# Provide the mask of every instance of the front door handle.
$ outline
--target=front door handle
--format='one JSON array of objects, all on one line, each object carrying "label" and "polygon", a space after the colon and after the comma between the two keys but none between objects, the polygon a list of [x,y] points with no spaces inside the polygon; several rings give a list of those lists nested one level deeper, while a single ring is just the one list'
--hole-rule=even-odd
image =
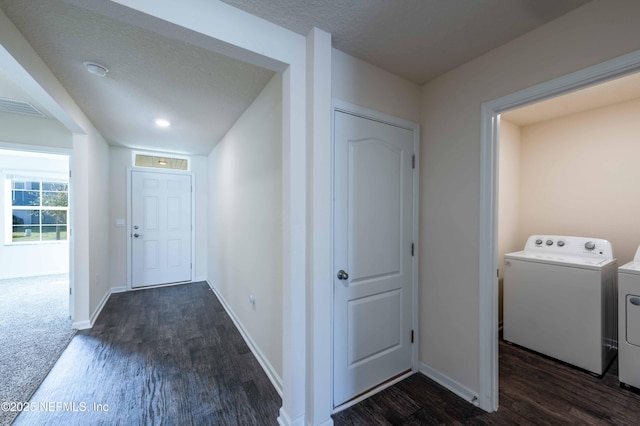
[{"label": "front door handle", "polygon": [[342,270],[340,270],[337,274],[337,278],[340,280],[347,280],[349,277],[348,273],[346,271]]},{"label": "front door handle", "polygon": [[143,234],[134,233],[133,237],[134,236],[136,238],[143,237]]}]

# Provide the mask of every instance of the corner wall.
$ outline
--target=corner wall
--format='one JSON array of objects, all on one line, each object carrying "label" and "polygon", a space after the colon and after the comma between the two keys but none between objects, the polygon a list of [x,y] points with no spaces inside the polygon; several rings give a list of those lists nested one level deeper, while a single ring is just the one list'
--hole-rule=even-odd
[{"label": "corner wall", "polygon": [[108,225],[109,217],[108,210],[109,197],[109,146],[96,131],[89,131],[87,141],[88,147],[87,154],[89,189],[88,193],[89,213],[89,233],[90,273],[89,277],[90,295],[90,311],[93,321],[101,305],[110,294],[110,286],[109,267],[110,263],[109,250],[110,233]]},{"label": "corner wall", "polygon": [[482,103],[622,55],[640,49],[640,2],[629,0],[594,0],[546,25],[447,73],[422,87],[421,210],[421,320],[420,359],[459,386],[478,392],[480,375],[478,326],[479,310],[479,235],[481,107]]},{"label": "corner wall", "polygon": [[[282,390],[283,358],[282,289],[282,228],[283,224],[282,199],[282,76],[277,73],[256,99],[212,152],[209,157],[209,258],[208,265],[209,283],[223,299],[232,316],[254,345],[272,377]],[[250,304],[250,296],[254,297],[255,305]]]}]

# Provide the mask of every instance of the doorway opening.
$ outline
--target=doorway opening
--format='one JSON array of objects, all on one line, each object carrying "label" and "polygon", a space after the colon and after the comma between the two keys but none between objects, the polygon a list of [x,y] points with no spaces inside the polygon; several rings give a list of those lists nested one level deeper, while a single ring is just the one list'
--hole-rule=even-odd
[{"label": "doorway opening", "polygon": [[[0,236],[2,244],[0,248],[0,279],[8,279],[54,275],[69,275],[69,218],[70,214],[69,197],[70,190],[69,173],[69,155],[9,150],[0,150],[0,170],[2,182],[2,192],[0,200]],[[69,315],[69,301],[66,299],[66,310]]]},{"label": "doorway opening", "polygon": [[[576,91],[594,86],[599,83],[616,84],[615,79],[629,75],[640,70],[640,51],[630,54],[486,103],[482,105],[482,153],[480,219],[481,229],[479,243],[484,249],[480,251],[480,319],[479,324],[480,342],[480,393],[479,406],[487,411],[494,411],[498,409],[498,363],[499,281],[496,272],[500,258],[499,250],[500,242],[498,217],[499,205],[499,192],[498,179],[500,163],[499,149],[501,113],[508,118],[515,119],[509,113],[517,108],[570,93],[580,96]],[[586,193],[590,192],[593,205],[602,201],[593,196],[593,189],[602,185],[602,173],[617,169],[608,150],[598,154],[602,166],[594,168],[586,167],[575,177],[574,184],[579,181],[588,182]],[[592,214],[601,222],[610,222],[609,218],[604,218],[591,209],[573,220],[572,227],[567,227],[567,234],[584,232],[574,226],[581,224],[579,218]],[[522,234],[543,231],[532,231],[528,228],[522,230],[512,244],[519,245]],[[595,139],[592,143],[606,143],[610,134]],[[559,155],[549,157],[548,153],[543,156],[551,163],[562,156]],[[551,226],[552,220],[547,218],[545,222],[535,226]],[[625,99],[623,103],[634,103],[633,96]],[[566,202],[571,202],[571,193],[565,193]],[[614,108],[603,102],[598,108]],[[573,156],[572,163],[580,163],[580,158]],[[559,137],[562,143],[566,142],[566,134]],[[548,171],[546,167],[541,170],[537,167],[540,174]],[[530,129],[526,132],[533,134],[537,132]],[[552,124],[557,125],[559,120],[565,120],[559,118]],[[543,107],[539,109],[550,111],[550,108]],[[523,250],[523,242],[517,250]],[[520,189],[525,185],[521,180]],[[527,170],[527,180],[531,179]],[[518,157],[524,157],[522,151]],[[566,155],[571,155],[571,148]],[[581,114],[589,114],[581,110]]]},{"label": "doorway opening", "polygon": [[640,230],[635,226],[636,218],[640,212],[640,198],[631,196],[640,174],[636,165],[640,152],[635,136],[640,129],[634,118],[640,111],[640,74],[633,74],[554,98],[502,113],[499,128],[498,262],[499,276],[499,318],[502,325],[502,283],[505,254],[522,250],[528,237],[535,234],[589,237],[607,239],[614,248],[614,256],[621,265],[632,259],[640,241]]},{"label": "doorway opening", "polygon": [[44,378],[74,334],[70,312],[70,265],[69,228],[70,205],[69,204],[69,155],[9,150],[1,149],[0,154],[0,257],[0,319],[0,360],[0,399],[8,401],[26,401],[37,385]]}]

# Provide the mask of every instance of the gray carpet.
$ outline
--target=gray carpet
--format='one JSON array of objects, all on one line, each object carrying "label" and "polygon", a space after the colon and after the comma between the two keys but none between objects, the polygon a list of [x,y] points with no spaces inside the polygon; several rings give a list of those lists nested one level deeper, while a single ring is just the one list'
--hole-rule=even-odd
[{"label": "gray carpet", "polygon": [[[5,280],[0,280],[0,403],[7,402],[28,401],[31,396],[48,373],[75,333],[71,326],[69,315],[69,293],[68,274]],[[9,425],[18,413],[5,411],[4,403],[0,413],[0,425]]]}]

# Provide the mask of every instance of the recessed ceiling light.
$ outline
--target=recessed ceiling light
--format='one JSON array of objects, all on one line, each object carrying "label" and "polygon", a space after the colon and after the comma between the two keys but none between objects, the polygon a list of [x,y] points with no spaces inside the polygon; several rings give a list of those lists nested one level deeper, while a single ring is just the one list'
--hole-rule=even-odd
[{"label": "recessed ceiling light", "polygon": [[157,119],[156,118],[155,123],[158,127],[162,127],[165,128],[170,126],[170,122],[168,120],[162,119]]},{"label": "recessed ceiling light", "polygon": [[89,61],[84,61],[83,63],[85,66],[88,72],[95,75],[100,77],[104,77],[108,73],[108,69],[107,67],[97,63]]}]

